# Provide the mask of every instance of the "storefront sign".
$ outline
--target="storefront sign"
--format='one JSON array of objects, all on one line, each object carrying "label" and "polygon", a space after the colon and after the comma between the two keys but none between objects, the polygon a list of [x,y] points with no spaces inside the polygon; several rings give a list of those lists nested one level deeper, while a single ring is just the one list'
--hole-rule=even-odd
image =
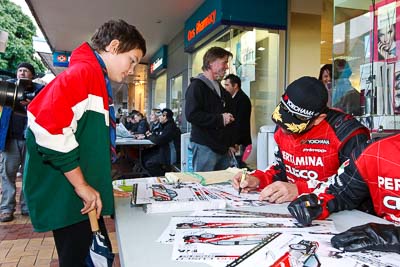
[{"label": "storefront sign", "polygon": [[190,52],[194,50],[197,43],[213,31],[218,31],[220,25],[232,25],[247,26],[262,27],[276,29],[287,29],[287,0],[269,0],[267,4],[264,0],[259,0],[251,1],[251,4],[245,1],[239,0],[206,0],[192,15],[185,23],[185,39],[185,51]]},{"label": "storefront sign", "polygon": [[195,28],[191,29],[188,30],[187,35],[187,40],[190,41],[194,38],[196,37],[196,35],[200,33],[205,29],[210,26],[211,27],[215,24],[216,20],[216,10],[213,10],[210,14],[201,21],[199,20],[196,24]]},{"label": "storefront sign", "polygon": [[206,0],[185,23],[185,30],[184,28],[185,36],[184,40],[185,44],[185,49],[195,44],[205,36],[220,25],[221,13],[221,1],[210,1]]},{"label": "storefront sign", "polygon": [[72,53],[68,52],[57,51],[53,53],[53,65],[57,67],[68,67],[71,54]]},{"label": "storefront sign", "polygon": [[154,76],[156,76],[162,70],[167,68],[167,46],[165,45],[158,50],[152,58],[151,60],[150,67],[150,74]]}]

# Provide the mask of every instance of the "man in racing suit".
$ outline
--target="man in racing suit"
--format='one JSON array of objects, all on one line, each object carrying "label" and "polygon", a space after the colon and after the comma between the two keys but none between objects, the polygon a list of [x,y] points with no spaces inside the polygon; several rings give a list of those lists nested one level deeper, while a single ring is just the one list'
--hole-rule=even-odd
[{"label": "man in racing suit", "polygon": [[[366,199],[371,197],[376,215],[394,223],[400,224],[400,157],[396,156],[400,154],[400,134],[365,143],[353,151],[349,160],[344,163],[345,167],[343,172],[318,188],[311,194],[305,194],[300,196],[290,204],[288,208],[291,214],[303,225],[309,225],[313,219],[325,219],[330,213],[358,207]],[[347,231],[332,238],[332,246],[350,251],[355,251],[366,249],[389,251],[400,253],[400,228],[392,225],[370,223],[365,225],[354,227]]]},{"label": "man in racing suit", "polygon": [[244,192],[255,190],[262,190],[260,194],[260,200],[267,200],[271,202],[280,203],[294,200],[298,195],[311,192],[322,182],[326,182],[328,178],[336,174],[340,165],[348,159],[352,150],[369,139],[369,131],[350,115],[331,109],[326,106],[328,98],[327,90],[320,81],[312,77],[302,77],[289,85],[272,115],[272,119],[278,126],[274,135],[278,148],[275,154],[277,162],[264,171],[257,170],[250,174],[246,175],[246,179],[242,181],[240,173],[233,178],[233,186],[237,188],[241,187]]}]

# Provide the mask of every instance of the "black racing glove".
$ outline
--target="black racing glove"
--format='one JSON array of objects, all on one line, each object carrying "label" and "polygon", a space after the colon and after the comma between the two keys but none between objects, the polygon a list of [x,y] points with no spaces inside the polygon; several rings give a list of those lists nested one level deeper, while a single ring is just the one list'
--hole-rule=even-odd
[{"label": "black racing glove", "polygon": [[292,216],[296,218],[299,223],[305,226],[309,226],[315,218],[319,218],[323,211],[323,207],[321,205],[317,195],[313,194],[303,194],[293,201],[288,205],[288,209]]},{"label": "black racing glove", "polygon": [[331,244],[336,248],[351,252],[363,250],[372,250],[390,252],[395,252],[400,254],[400,227],[397,227],[394,225],[371,223],[363,225],[354,227],[342,233],[335,235],[331,240]]}]

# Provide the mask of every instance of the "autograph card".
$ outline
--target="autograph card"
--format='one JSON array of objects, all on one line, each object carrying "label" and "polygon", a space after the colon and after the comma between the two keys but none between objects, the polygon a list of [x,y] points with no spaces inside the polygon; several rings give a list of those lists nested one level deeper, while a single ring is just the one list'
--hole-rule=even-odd
[{"label": "autograph card", "polygon": [[164,244],[172,243],[177,231],[184,229],[228,229],[232,228],[251,229],[264,229],[264,231],[273,232],[282,232],[294,234],[303,234],[301,233],[313,234],[320,233],[329,234],[336,232],[335,227],[333,222],[328,220],[315,220],[312,226],[308,227],[304,227],[298,224],[294,218],[258,218],[236,217],[194,217],[187,216],[183,217],[172,217],[169,224],[157,241]]},{"label": "autograph card", "polygon": [[238,258],[243,254],[251,249],[263,241],[276,239],[281,234],[271,233],[267,233],[262,229],[253,229],[205,229],[189,230],[189,229],[177,231],[173,248],[172,259],[178,261],[187,261],[210,262],[226,264]]}]

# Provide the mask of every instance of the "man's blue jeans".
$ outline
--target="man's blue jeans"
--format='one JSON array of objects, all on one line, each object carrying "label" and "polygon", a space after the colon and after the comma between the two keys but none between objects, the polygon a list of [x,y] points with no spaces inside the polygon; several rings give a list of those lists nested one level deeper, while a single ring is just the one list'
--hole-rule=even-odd
[{"label": "man's blue jeans", "polygon": [[[0,213],[12,213],[15,211],[16,203],[16,175],[21,164],[23,166],[25,158],[25,140],[9,139],[7,141],[5,151],[0,153],[0,171],[2,183],[2,194],[0,208]],[[24,200],[23,192],[22,191],[20,196],[21,212],[27,212],[28,210],[26,204]]]},{"label": "man's blue jeans", "polygon": [[193,142],[190,143],[193,153],[193,168],[195,172],[200,171],[208,171],[223,170],[230,167],[230,158],[228,152],[224,154],[220,154],[216,153],[206,146]]}]

